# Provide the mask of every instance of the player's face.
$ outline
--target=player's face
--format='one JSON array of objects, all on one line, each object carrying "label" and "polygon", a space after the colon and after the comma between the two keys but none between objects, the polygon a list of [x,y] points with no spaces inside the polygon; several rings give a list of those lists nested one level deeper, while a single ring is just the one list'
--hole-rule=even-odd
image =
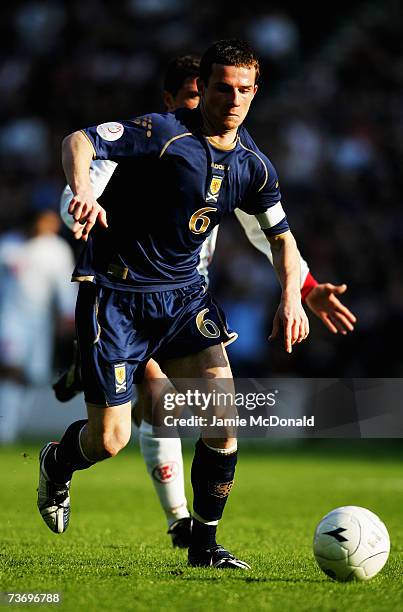
[{"label": "player's face", "polygon": [[213,64],[211,73],[207,85],[201,81],[201,89],[203,104],[203,108],[211,125],[219,131],[225,131],[236,129],[244,120],[248,112],[250,105],[257,90],[257,86],[255,82],[256,71],[254,67],[246,67],[226,66],[219,64]]},{"label": "player's face", "polygon": [[197,79],[189,76],[184,82],[181,88],[180,88],[175,96],[164,90],[164,100],[167,112],[172,112],[180,108],[186,108],[193,109],[198,106],[200,95],[197,86]]},{"label": "player's face", "polygon": [[200,95],[197,86],[197,78],[188,77],[185,81],[182,87],[178,91],[177,95],[175,96],[174,101],[176,108],[186,108],[193,109],[197,107],[199,102]]}]

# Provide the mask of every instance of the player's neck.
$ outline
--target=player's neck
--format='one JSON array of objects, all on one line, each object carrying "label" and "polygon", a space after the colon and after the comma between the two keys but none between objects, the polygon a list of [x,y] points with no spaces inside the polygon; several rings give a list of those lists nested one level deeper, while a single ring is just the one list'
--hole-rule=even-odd
[{"label": "player's neck", "polygon": [[210,136],[206,135],[206,137],[210,143],[212,145],[219,149],[224,150],[231,150],[236,147],[237,139],[237,131],[234,132],[231,137],[226,137],[226,135],[220,135]]}]

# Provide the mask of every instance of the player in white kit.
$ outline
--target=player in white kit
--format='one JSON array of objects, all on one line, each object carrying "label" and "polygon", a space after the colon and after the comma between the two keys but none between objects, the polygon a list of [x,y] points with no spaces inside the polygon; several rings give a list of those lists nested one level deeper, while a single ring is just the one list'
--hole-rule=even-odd
[{"label": "player in white kit", "polygon": [[20,229],[3,234],[0,239],[0,444],[12,443],[17,440],[26,416],[34,402],[37,388],[48,385],[52,378],[52,360],[56,315],[60,324],[70,333],[73,327],[76,288],[67,282],[74,262],[72,251],[68,244],[58,233],[61,224],[59,216],[52,210],[30,211],[26,224]]}]

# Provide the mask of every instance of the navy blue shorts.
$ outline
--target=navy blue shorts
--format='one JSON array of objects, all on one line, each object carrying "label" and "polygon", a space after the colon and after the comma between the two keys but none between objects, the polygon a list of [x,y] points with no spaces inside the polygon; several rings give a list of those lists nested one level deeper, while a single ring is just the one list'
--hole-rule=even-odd
[{"label": "navy blue shorts", "polygon": [[203,280],[186,287],[167,291],[145,293],[116,290],[86,282],[80,283],[76,309],[76,328],[81,357],[81,364],[85,398],[88,403],[111,406],[123,404],[131,400],[133,383],[141,382],[147,360],[158,354],[158,361],[192,354],[221,343],[227,344],[236,339],[237,333],[228,331],[225,315],[207,291]]}]

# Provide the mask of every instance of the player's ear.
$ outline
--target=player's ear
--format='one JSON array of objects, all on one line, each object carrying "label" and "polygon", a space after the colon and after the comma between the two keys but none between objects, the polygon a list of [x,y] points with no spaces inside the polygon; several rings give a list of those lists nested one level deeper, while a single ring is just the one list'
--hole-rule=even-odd
[{"label": "player's ear", "polygon": [[175,106],[174,99],[171,93],[166,90],[163,90],[163,94],[162,95],[164,104],[167,112],[172,112],[176,108]]},{"label": "player's ear", "polygon": [[198,77],[196,81],[198,91],[201,97],[202,96],[204,95],[205,87],[204,81],[199,77]]},{"label": "player's ear", "polygon": [[256,83],[254,86],[253,96],[255,96],[257,92],[258,88],[258,86]]}]

